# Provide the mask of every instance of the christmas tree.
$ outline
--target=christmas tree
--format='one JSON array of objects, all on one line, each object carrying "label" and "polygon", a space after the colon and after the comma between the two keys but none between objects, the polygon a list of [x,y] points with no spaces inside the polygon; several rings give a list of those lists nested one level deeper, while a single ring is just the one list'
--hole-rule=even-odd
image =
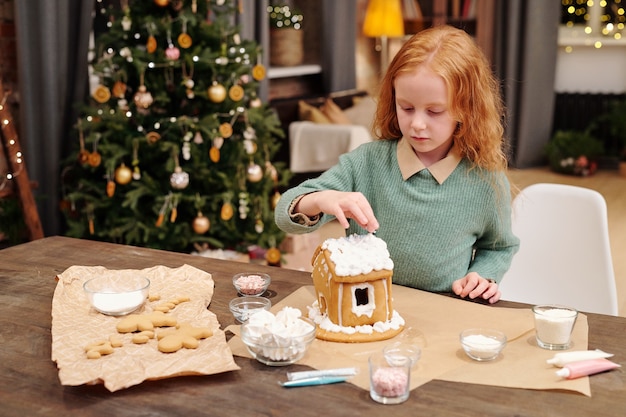
[{"label": "christmas tree", "polygon": [[273,210],[279,197],[279,187],[287,185],[290,174],[283,164],[271,162],[284,136],[277,115],[257,97],[258,84],[265,76],[260,47],[254,41],[241,39],[234,17],[238,13],[244,13],[238,0],[199,1],[195,0],[127,1],[116,7],[102,7],[96,12],[107,16],[107,30],[96,37],[91,66],[97,81],[88,103],[81,107],[81,116],[76,125],[75,151],[64,164],[62,174],[63,210],[69,236],[184,252],[200,248],[228,249],[246,253],[252,244],[267,250],[267,258],[270,264],[280,263],[280,253],[276,248],[285,237],[273,221]]}]

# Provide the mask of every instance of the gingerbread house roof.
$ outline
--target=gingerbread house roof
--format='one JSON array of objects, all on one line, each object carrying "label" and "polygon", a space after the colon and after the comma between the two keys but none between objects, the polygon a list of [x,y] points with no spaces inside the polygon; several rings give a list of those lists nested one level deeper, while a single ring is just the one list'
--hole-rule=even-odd
[{"label": "gingerbread house roof", "polygon": [[324,258],[334,280],[338,282],[367,282],[389,277],[393,272],[393,263],[391,259],[385,242],[381,239],[372,234],[364,235],[355,235],[334,239],[328,239],[318,246],[312,260],[313,265],[321,260],[320,255]]}]

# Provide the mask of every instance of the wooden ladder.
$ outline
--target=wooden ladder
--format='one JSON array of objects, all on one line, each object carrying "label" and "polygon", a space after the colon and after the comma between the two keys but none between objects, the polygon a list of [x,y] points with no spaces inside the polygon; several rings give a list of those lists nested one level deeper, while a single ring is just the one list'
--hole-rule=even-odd
[{"label": "wooden ladder", "polygon": [[0,93],[2,97],[0,104],[0,140],[2,144],[0,148],[0,158],[5,158],[6,162],[6,173],[0,173],[0,198],[17,197],[20,202],[24,218],[24,222],[28,230],[29,240],[36,240],[44,237],[43,231],[38,212],[32,192],[32,185],[29,179],[18,136],[10,110],[7,104],[7,100],[12,91],[5,91],[1,79],[0,81]]}]

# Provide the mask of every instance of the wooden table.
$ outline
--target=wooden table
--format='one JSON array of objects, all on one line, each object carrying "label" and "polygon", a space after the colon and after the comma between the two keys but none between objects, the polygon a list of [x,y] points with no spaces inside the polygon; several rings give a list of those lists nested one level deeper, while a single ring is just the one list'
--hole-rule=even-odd
[{"label": "wooden table", "polygon": [[[60,237],[50,237],[0,251],[0,415],[5,416],[169,416],[227,415],[238,416],[380,416],[387,412],[399,416],[626,416],[626,376],[622,370],[591,376],[592,398],[570,392],[524,390],[448,382],[436,380],[415,389],[406,403],[393,406],[378,405],[369,398],[369,393],[348,383],[313,387],[285,389],[279,386],[276,381],[285,380],[285,371],[305,369],[301,364],[285,368],[266,366],[248,358],[234,357],[241,370],[210,376],[180,377],[145,383],[112,393],[101,385],[72,387],[59,384],[56,365],[51,359],[51,302],[56,284],[54,277],[72,265],[101,265],[111,269],[140,269],[158,265],[176,267],[187,264],[211,273],[215,281],[215,293],[209,309],[216,314],[223,328],[234,322],[226,304],[236,295],[231,283],[232,275],[246,268],[239,263],[134,247]],[[626,318],[588,314],[589,348],[599,348],[615,354],[615,362],[626,363]],[[258,266],[272,275],[271,299],[277,302],[311,280],[309,273],[281,268]],[[499,305],[510,307],[527,306],[502,301]]]}]

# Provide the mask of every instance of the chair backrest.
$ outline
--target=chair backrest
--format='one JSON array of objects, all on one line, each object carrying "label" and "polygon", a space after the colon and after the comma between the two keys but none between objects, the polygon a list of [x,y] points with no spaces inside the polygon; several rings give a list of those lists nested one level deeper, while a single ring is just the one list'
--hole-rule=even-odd
[{"label": "chair backrest", "polygon": [[512,231],[520,238],[520,247],[501,283],[502,299],[533,304],[558,304],[571,306],[581,311],[613,315],[618,315],[617,294],[609,240],[606,202],[601,194],[591,189],[568,185],[542,183],[529,186],[521,191],[513,200],[512,215]]}]

